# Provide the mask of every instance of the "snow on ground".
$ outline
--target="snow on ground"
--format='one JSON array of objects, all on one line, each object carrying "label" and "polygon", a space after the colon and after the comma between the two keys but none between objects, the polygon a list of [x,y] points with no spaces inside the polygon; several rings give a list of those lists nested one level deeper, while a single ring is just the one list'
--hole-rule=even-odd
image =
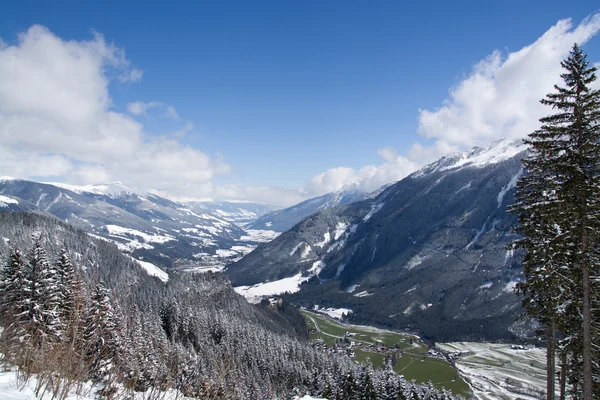
[{"label": "snow on ground", "polygon": [[279,236],[282,233],[271,230],[262,230],[246,229],[245,231],[248,235],[241,236],[239,240],[241,241],[260,242],[269,242]]},{"label": "snow on ground", "polygon": [[343,222],[339,222],[336,227],[336,229],[334,235],[334,240],[338,240],[346,230],[348,226],[347,224]]},{"label": "snow on ground", "polygon": [[326,231],[324,235],[323,241],[318,243],[315,243],[315,245],[321,248],[323,248],[326,244],[330,242],[331,238],[329,231]]},{"label": "snow on ground", "polygon": [[303,244],[304,242],[302,241],[296,245],[289,254],[290,257],[294,255]]},{"label": "snow on ground", "polygon": [[[17,379],[17,374],[14,368],[7,371],[4,368],[0,370],[0,398],[3,400],[52,400],[54,396],[50,393],[46,393],[42,396],[36,396],[35,391],[37,380],[34,376],[25,383]],[[164,392],[151,391],[151,388],[146,392],[123,393],[122,387],[117,394],[122,397],[134,400],[142,400],[152,398],[159,398],[162,400],[185,400],[190,398],[183,396],[179,391],[171,390]],[[78,394],[72,391],[66,396],[65,400],[94,400],[99,397],[95,394],[98,388],[93,386],[91,382],[86,382],[82,384]],[[306,396],[300,400],[307,400],[312,398]]]},{"label": "snow on ground", "polygon": [[161,281],[166,282],[170,279],[169,278],[168,274],[152,263],[136,259],[132,257],[132,259],[140,265],[148,274],[148,275],[155,276],[161,280]]},{"label": "snow on ground", "polygon": [[250,286],[242,286],[234,287],[235,291],[245,297],[250,303],[259,303],[264,296],[276,295],[288,292],[289,293],[294,293],[300,290],[300,284],[308,280],[313,276],[317,275],[321,271],[325,264],[321,261],[316,261],[308,271],[308,274],[299,273],[293,276],[270,282],[261,283]]},{"label": "snow on ground", "polygon": [[501,206],[505,195],[513,188],[516,187],[517,182],[523,172],[522,168],[518,173],[514,175],[506,186],[502,188],[497,197],[498,208]]},{"label": "snow on ground", "polygon": [[478,287],[480,289],[488,289],[492,287],[493,286],[493,282],[487,282],[483,284]]},{"label": "snow on ground", "polygon": [[467,152],[461,153],[459,159],[452,165],[441,168],[442,171],[445,170],[457,168],[463,166],[483,167],[487,165],[499,163],[512,157],[528,148],[523,142],[518,142],[504,139],[495,142],[483,149],[475,149]]},{"label": "snow on ground", "polygon": [[372,293],[370,293],[367,291],[362,291],[360,292],[355,294],[354,297],[367,297],[372,295]]},{"label": "snow on ground", "polygon": [[318,312],[325,314],[333,318],[340,320],[342,319],[342,314],[349,314],[353,312],[351,309],[343,308],[321,308],[320,309],[318,305],[315,305],[313,309]]},{"label": "snow on ground", "polygon": [[250,286],[242,286],[234,287],[235,291],[245,297],[250,303],[259,303],[263,296],[278,295],[286,292],[293,293],[299,291],[300,284],[310,278],[309,276],[304,277],[301,273],[299,273],[291,277],[281,279],[276,281],[261,283]]},{"label": "snow on ground", "polygon": [[355,284],[348,286],[344,291],[347,293],[352,293],[361,285],[357,284]]},{"label": "snow on ground", "polygon": [[503,289],[505,292],[512,293],[514,292],[518,281],[509,281]]},{"label": "snow on ground", "polygon": [[301,251],[300,255],[301,259],[307,259],[309,255],[312,250],[312,248],[306,242],[302,241],[297,245],[296,245],[292,251],[290,252],[290,256],[292,256],[300,249],[302,250]]},{"label": "snow on ground", "polygon": [[217,249],[215,254],[214,257],[233,257],[237,255],[238,253],[235,251],[231,249]]},{"label": "snow on ground", "polygon": [[427,257],[421,253],[419,253],[410,259],[407,263],[405,267],[409,270],[421,264]]},{"label": "snow on ground", "polygon": [[[38,399],[45,400],[53,398],[51,394],[47,394],[40,398],[35,395],[35,389],[37,381],[35,379],[31,379],[25,383],[18,381],[16,371],[12,370],[8,371],[4,371],[0,372],[0,397],[4,400],[33,400]],[[88,400],[86,399],[92,400],[96,397],[90,392],[88,395],[81,395],[71,394],[65,399],[70,400]],[[90,391],[88,386],[87,391]]]},{"label": "snow on ground", "polygon": [[134,229],[126,228],[116,225],[107,225],[105,226],[108,231],[110,235],[120,236],[125,235],[130,235],[140,237],[146,242],[160,243],[164,243],[170,241],[175,240],[174,236],[166,235],[158,235],[148,234]]},{"label": "snow on ground", "polygon": [[302,250],[301,254],[301,258],[304,259],[308,258],[309,255],[312,250],[312,249],[309,245],[305,243],[305,245]]},{"label": "snow on ground", "polygon": [[2,195],[0,195],[0,208],[3,207],[8,207],[8,204],[18,204],[18,201],[12,198]]},{"label": "snow on ground", "polygon": [[371,204],[371,209],[367,215],[363,218],[363,221],[367,221],[384,206],[384,203],[374,203],[376,204]]},{"label": "snow on ground", "polygon": [[473,391],[473,398],[477,400],[512,400],[516,398],[527,400],[543,398],[545,390],[545,362],[546,352],[545,348],[514,349],[508,344],[464,342],[436,344],[442,350],[452,352],[469,352],[456,360],[456,366],[460,374],[470,385]]}]

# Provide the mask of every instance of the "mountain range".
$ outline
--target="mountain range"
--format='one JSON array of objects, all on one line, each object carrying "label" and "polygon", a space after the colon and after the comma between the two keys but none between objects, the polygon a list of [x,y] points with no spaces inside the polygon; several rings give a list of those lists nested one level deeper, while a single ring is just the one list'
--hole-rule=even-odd
[{"label": "mountain range", "polygon": [[324,210],[305,219],[272,241],[259,246],[253,251],[227,268],[226,273],[239,292],[248,295],[266,295],[283,290],[288,291],[288,300],[306,307],[344,307],[352,310],[348,317],[351,322],[418,330],[426,337],[436,340],[512,339],[528,327],[514,321],[521,304],[513,289],[522,276],[519,255],[506,247],[516,237],[512,230],[517,218],[505,210],[512,203],[515,184],[522,171],[521,158],[526,150],[522,143],[503,140],[486,147],[446,156],[381,191],[376,197]]},{"label": "mountain range", "polygon": [[369,197],[369,194],[355,189],[342,189],[337,191],[328,193],[317,197],[306,200],[288,208],[277,210],[267,213],[246,226],[251,229],[264,230],[272,230],[278,232],[284,232],[290,229],[300,221],[307,217],[325,209],[347,204],[357,201],[363,200]]},{"label": "mountain range", "polygon": [[52,215],[76,227],[117,244],[119,248],[137,258],[169,268],[181,264],[198,268],[217,269],[249,252],[259,243],[273,238],[277,232],[258,232],[244,229],[239,225],[252,220],[275,207],[251,203],[215,202],[184,202],[170,200],[154,194],[141,191],[118,182],[103,185],[75,186],[56,183],[42,183],[3,177],[0,181],[1,208],[16,211],[34,211],[41,214]]}]

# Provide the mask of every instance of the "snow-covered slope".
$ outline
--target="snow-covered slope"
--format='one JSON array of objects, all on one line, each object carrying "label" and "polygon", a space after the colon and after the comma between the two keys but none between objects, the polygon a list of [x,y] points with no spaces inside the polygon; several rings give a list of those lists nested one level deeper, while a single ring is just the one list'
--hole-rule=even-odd
[{"label": "snow-covered slope", "polygon": [[[268,244],[262,245],[239,261],[229,266],[226,272],[236,286],[264,285],[298,276],[307,278],[290,298],[306,306],[325,300],[330,306],[346,307],[355,311],[353,319],[362,323],[378,323],[400,328],[410,326],[422,329],[425,334],[440,340],[446,338],[497,339],[510,337],[509,328],[520,302],[508,287],[520,279],[521,270],[518,256],[504,248],[514,237],[511,230],[516,218],[506,212],[506,206],[512,202],[515,182],[522,169],[520,158],[524,149],[520,142],[499,141],[484,149],[479,148],[442,158],[386,189],[374,198],[324,210],[306,219]],[[309,272],[316,262],[321,267],[316,275]]]},{"label": "snow-covered slope", "polygon": [[235,221],[252,219],[263,210],[268,210],[270,206],[251,205],[240,203],[211,203],[210,207],[201,202],[185,203],[171,200],[116,182],[102,185],[76,186],[56,183],[48,184],[8,178],[0,180],[0,209],[36,211],[53,215],[77,227],[87,230],[92,234],[114,242],[124,251],[141,260],[165,267],[171,267],[178,263],[184,264],[186,268],[204,268],[221,269],[225,265],[240,258],[252,250],[258,244],[274,237],[273,232],[247,232]]},{"label": "snow-covered slope", "polygon": [[293,206],[280,210],[274,211],[264,215],[246,226],[251,229],[270,230],[280,232],[284,232],[288,230],[305,218],[315,213],[329,208],[351,203],[357,201],[363,200],[369,197],[369,193],[348,189],[344,189],[307,200]]}]

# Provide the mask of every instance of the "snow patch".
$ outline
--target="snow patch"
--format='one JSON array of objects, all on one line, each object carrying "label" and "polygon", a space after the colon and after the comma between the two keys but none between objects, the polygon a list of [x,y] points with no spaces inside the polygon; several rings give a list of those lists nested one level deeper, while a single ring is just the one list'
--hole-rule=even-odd
[{"label": "snow patch", "polygon": [[331,236],[328,230],[324,235],[323,241],[315,244],[318,247],[322,248],[331,241]]},{"label": "snow patch", "polygon": [[239,241],[246,241],[259,242],[261,243],[266,242],[270,242],[282,233],[270,230],[260,230],[246,229],[245,231],[247,234],[240,237]]},{"label": "snow patch", "polygon": [[405,267],[409,270],[419,265],[425,260],[427,259],[427,256],[423,256],[421,252],[410,259],[407,263]]},{"label": "snow patch", "polygon": [[343,271],[345,269],[346,263],[343,263],[339,265],[336,271],[335,279],[338,279],[340,275]]},{"label": "snow patch", "polygon": [[290,253],[289,255],[290,257],[294,255],[302,245],[305,242],[302,242],[298,243]]},{"label": "snow patch", "polygon": [[354,295],[354,297],[367,297],[372,295],[373,294],[366,291],[362,291]]},{"label": "snow patch", "polygon": [[281,279],[276,281],[261,283],[250,286],[242,286],[234,287],[235,291],[245,297],[250,303],[259,303],[264,296],[278,295],[284,293],[295,293],[300,290],[300,284],[311,277],[305,277],[300,273],[299,273],[291,277]]},{"label": "snow patch", "polygon": [[412,292],[418,288],[419,286],[418,284],[414,286],[403,293],[403,294],[407,294]]},{"label": "snow patch", "polygon": [[334,240],[338,240],[344,233],[346,230],[348,226],[347,224],[343,222],[339,222],[336,227],[334,235]]},{"label": "snow patch", "polygon": [[368,221],[374,214],[381,210],[381,209],[384,205],[383,201],[382,203],[379,203],[371,204],[371,209],[369,212],[363,219],[364,222]]},{"label": "snow patch", "polygon": [[0,195],[0,207],[8,207],[9,204],[18,204],[18,201],[12,198],[2,195]]},{"label": "snow patch", "polygon": [[136,259],[132,257],[132,259],[140,265],[148,274],[148,275],[155,276],[164,282],[167,282],[169,279],[168,273],[165,272],[155,265],[149,262],[144,261]]},{"label": "snow patch", "polygon": [[471,180],[469,183],[462,187],[458,190],[454,193],[456,194],[459,193],[463,191],[471,188],[471,182],[472,184]]},{"label": "snow patch", "polygon": [[504,291],[508,293],[514,293],[517,283],[519,283],[519,281],[511,281],[507,283],[503,289],[503,291]]},{"label": "snow patch", "polygon": [[356,288],[360,286],[359,284],[355,284],[348,286],[344,291],[347,293],[353,293],[356,289]]},{"label": "snow patch", "polygon": [[341,320],[343,316],[343,314],[347,315],[353,312],[351,309],[345,308],[319,308],[316,304],[313,309],[319,312],[327,315],[331,317],[336,319]]},{"label": "snow patch", "polygon": [[522,174],[523,173],[523,169],[521,169],[518,173],[514,175],[506,186],[499,192],[498,197],[497,195],[498,208],[501,207],[503,199],[507,192],[509,191],[516,186],[518,180]]},{"label": "snow patch", "polygon": [[118,236],[125,235],[129,235],[136,236],[142,238],[145,242],[156,243],[165,243],[176,239],[172,236],[168,235],[158,235],[148,234],[134,229],[126,228],[116,225],[106,225],[105,227],[108,231],[110,235]]}]

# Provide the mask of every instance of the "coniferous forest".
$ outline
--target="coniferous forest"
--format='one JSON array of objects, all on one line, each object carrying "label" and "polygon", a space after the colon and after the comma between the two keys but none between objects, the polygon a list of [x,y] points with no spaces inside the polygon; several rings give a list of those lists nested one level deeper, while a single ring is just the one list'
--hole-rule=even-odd
[{"label": "coniferous forest", "polygon": [[290,398],[305,394],[335,399],[450,399],[454,397],[427,385],[419,385],[406,381],[388,368],[376,370],[369,366],[356,364],[348,358],[329,354],[313,348],[306,340],[306,326],[298,311],[284,303],[272,305],[267,301],[253,306],[233,291],[227,279],[221,274],[172,274],[166,283],[147,275],[139,266],[110,243],[92,237],[52,218],[29,213],[1,213],[0,218],[0,236],[6,238],[0,245],[3,260],[0,284],[1,324],[3,328],[0,345],[4,361],[18,367],[21,380],[36,375],[39,393],[52,392],[61,399],[83,382],[94,381],[96,394],[102,398],[124,398],[135,392],[146,392],[149,398],[160,398],[166,390],[174,389],[191,398],[246,399]]}]

